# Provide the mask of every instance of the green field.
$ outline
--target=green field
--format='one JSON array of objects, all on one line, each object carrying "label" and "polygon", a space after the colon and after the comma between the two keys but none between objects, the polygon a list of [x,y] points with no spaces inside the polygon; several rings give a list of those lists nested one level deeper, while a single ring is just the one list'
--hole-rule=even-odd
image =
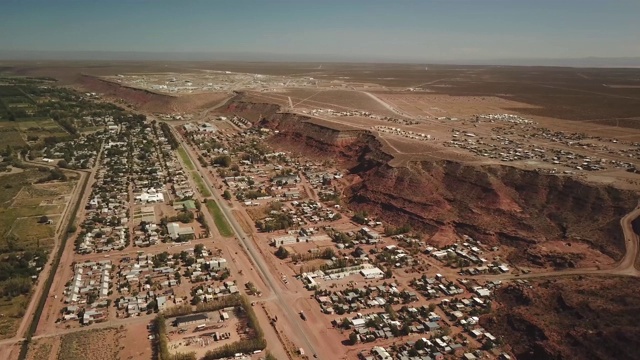
[{"label": "green field", "polygon": [[27,145],[26,141],[28,138],[40,140],[40,141],[46,137],[58,137],[69,136],[68,132],[51,119],[45,118],[34,119],[33,118],[25,121],[0,121],[0,144],[3,146],[10,145],[13,147],[22,147]]},{"label": "green field", "polygon": [[[28,259],[36,259],[42,266],[53,246],[55,229],[61,219],[60,215],[71,192],[77,182],[70,181],[65,183],[48,183],[36,184],[37,181],[48,176],[48,172],[32,168],[28,168],[21,172],[0,175],[0,293],[6,294],[0,298],[0,333],[0,339],[13,336],[18,322],[23,315],[32,284],[31,276],[38,274],[35,267],[27,263]],[[39,222],[42,215],[46,215],[54,223],[47,225]],[[9,296],[8,289],[14,289]]]},{"label": "green field", "polygon": [[192,171],[196,170],[194,165],[191,161],[185,149],[182,146],[177,149],[178,151],[179,156],[181,157],[182,161],[187,169],[188,170]]},{"label": "green field", "polygon": [[[0,175],[0,240],[0,254],[12,249],[17,250],[33,250],[39,247],[50,248],[52,242],[45,239],[52,239],[58,220],[58,215],[63,211],[65,204],[64,196],[71,192],[75,182],[52,184],[32,184],[37,180],[47,175],[35,169],[28,169],[23,172]],[[55,223],[50,225],[39,224],[38,222],[43,215],[47,215]]]},{"label": "green field", "polygon": [[15,220],[11,229],[11,234],[15,235],[21,242],[24,247],[28,249],[33,249],[41,247],[50,248],[54,245],[51,239],[54,235],[55,231],[55,223],[50,225],[38,224],[39,216],[33,217],[19,218]]},{"label": "green field", "polygon": [[11,128],[5,127],[0,129],[0,142],[1,146],[5,147],[9,145],[13,147],[22,147],[27,145],[26,141],[23,138],[21,133],[15,128]]},{"label": "green field", "polygon": [[192,172],[193,178],[199,190],[204,197],[208,197],[211,196],[211,192],[208,189],[199,173],[195,171]]},{"label": "green field", "polygon": [[215,201],[209,199],[206,201],[207,207],[214,219],[215,224],[218,229],[220,234],[224,237],[230,237],[235,236],[230,226],[218,205]]}]

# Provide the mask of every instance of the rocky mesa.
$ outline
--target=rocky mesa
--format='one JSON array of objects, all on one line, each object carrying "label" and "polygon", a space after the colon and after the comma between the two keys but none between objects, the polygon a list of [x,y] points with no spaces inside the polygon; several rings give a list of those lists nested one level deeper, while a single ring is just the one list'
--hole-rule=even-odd
[{"label": "rocky mesa", "polygon": [[450,160],[428,159],[408,162],[406,166],[393,166],[389,163],[394,157],[393,150],[384,147],[373,134],[367,131],[320,121],[298,114],[282,113],[278,105],[247,101],[240,95],[227,104],[226,113],[239,115],[279,132],[272,142],[275,146],[303,152],[308,155],[330,156],[338,160],[357,180],[345,190],[346,201],[353,210],[365,210],[369,213],[397,226],[408,224],[425,234],[427,239],[444,227],[452,227],[459,234],[465,234],[489,244],[502,244],[514,248],[509,259],[518,265],[531,266],[575,267],[581,255],[573,253],[541,252],[534,245],[552,241],[561,241],[567,244],[584,243],[615,260],[619,260],[624,254],[624,239],[619,223],[621,217],[636,206],[636,192],[604,185],[588,183],[568,176],[551,175],[504,165],[479,165]]}]

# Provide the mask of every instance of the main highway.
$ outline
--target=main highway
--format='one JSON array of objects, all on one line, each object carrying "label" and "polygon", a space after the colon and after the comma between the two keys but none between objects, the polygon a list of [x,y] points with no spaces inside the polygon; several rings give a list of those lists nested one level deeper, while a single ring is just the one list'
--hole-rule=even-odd
[{"label": "main highway", "polygon": [[227,204],[218,193],[210,181],[207,171],[200,163],[196,154],[179,132],[173,129],[174,133],[186,151],[191,161],[196,167],[203,179],[205,184],[218,204],[224,216],[233,229],[238,238],[250,257],[263,280],[274,297],[273,299],[285,316],[293,331],[302,340],[304,349],[314,354],[319,354],[315,347],[307,335],[305,330],[301,324],[302,321],[298,313],[284,297],[276,285],[276,281],[268,268],[264,259],[255,246],[252,239],[248,237],[238,222]]}]

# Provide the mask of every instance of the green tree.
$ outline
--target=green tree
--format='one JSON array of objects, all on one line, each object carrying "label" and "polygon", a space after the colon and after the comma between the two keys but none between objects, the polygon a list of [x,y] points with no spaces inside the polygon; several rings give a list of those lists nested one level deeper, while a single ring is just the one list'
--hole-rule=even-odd
[{"label": "green tree", "polygon": [[229,167],[231,164],[231,157],[227,155],[222,155],[215,158],[214,157],[213,163],[214,165],[218,165],[222,167]]},{"label": "green tree", "polygon": [[352,218],[353,221],[359,224],[365,224],[367,220],[367,212],[365,211],[359,211],[354,214]]},{"label": "green tree", "polygon": [[358,336],[356,332],[353,332],[349,334],[349,339],[351,343],[352,344],[356,344],[358,341]]},{"label": "green tree", "polygon": [[280,246],[276,252],[275,254],[278,258],[283,259],[287,258],[290,255],[288,251],[282,246]]}]

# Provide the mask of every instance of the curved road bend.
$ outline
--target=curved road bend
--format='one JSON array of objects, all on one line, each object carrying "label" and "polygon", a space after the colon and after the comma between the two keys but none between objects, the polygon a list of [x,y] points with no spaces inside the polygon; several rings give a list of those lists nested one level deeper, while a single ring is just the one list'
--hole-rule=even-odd
[{"label": "curved road bend", "polygon": [[205,169],[203,169],[192,149],[179,132],[172,128],[177,137],[182,140],[181,142],[192,162],[196,167],[220,208],[224,216],[231,226],[250,256],[261,276],[264,280],[272,294],[274,294],[276,302],[292,326],[292,330],[302,338],[304,348],[314,354],[318,353],[312,343],[307,336],[305,331],[301,326],[298,313],[293,309],[278,289],[276,283],[263,258],[256,249],[251,239],[245,233],[237,221],[226,203],[217,192],[215,187],[211,183]]},{"label": "curved road bend", "polygon": [[588,268],[552,271],[538,273],[520,274],[516,275],[512,274],[478,276],[478,278],[489,280],[509,280],[567,276],[582,275],[609,276],[625,276],[640,277],[640,270],[635,265],[640,262],[640,236],[636,234],[631,223],[640,216],[640,203],[636,208],[621,218],[620,223],[624,234],[625,244],[625,253],[623,257],[613,268],[607,269]]}]

